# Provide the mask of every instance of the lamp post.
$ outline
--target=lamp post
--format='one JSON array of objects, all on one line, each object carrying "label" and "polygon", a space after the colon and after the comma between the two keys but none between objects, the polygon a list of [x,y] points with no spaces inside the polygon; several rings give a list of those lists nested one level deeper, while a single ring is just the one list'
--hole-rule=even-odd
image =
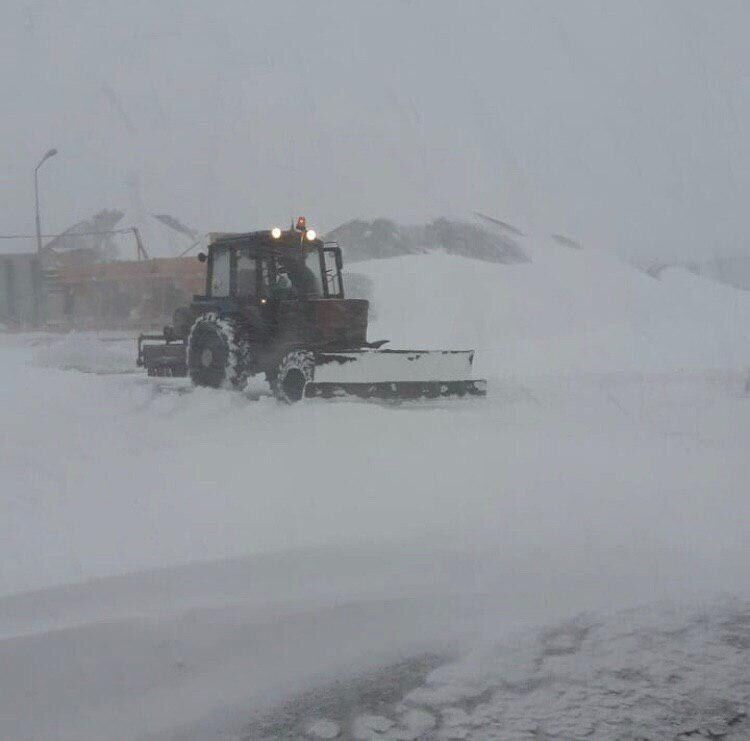
[{"label": "lamp post", "polygon": [[36,214],[36,226],[37,248],[37,253],[40,254],[42,249],[41,227],[39,201],[38,180],[38,171],[44,163],[46,161],[57,154],[57,149],[53,148],[48,150],[36,167],[34,173],[35,196]]}]

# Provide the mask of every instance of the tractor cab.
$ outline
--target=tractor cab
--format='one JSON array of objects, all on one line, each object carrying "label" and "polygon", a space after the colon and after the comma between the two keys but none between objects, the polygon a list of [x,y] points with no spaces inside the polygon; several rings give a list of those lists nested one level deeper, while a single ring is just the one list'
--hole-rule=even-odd
[{"label": "tractor cab", "polygon": [[201,253],[198,258],[207,264],[205,295],[195,298],[199,301],[227,301],[260,306],[286,300],[344,299],[341,250],[337,245],[328,245],[318,238],[314,230],[293,228],[287,231],[274,229],[241,234],[212,234],[207,254]]},{"label": "tractor cab", "polygon": [[[241,349],[243,372],[272,374],[280,356],[290,347],[325,349],[349,349],[367,345],[368,302],[360,299],[345,299],[344,292],[341,251],[337,244],[326,244],[301,219],[287,231],[276,228],[245,233],[223,233],[210,235],[208,251],[197,256],[207,266],[204,294],[194,296],[191,305],[175,310],[172,325],[164,328],[163,335],[142,335],[139,339],[138,363],[147,367],[152,375],[190,375],[200,385],[203,371],[196,364],[197,347],[202,346],[201,358],[209,358],[207,343],[214,342]],[[209,364],[209,386],[214,382],[213,366]],[[219,357],[213,350],[210,357]],[[230,343],[227,332],[234,338]]]}]

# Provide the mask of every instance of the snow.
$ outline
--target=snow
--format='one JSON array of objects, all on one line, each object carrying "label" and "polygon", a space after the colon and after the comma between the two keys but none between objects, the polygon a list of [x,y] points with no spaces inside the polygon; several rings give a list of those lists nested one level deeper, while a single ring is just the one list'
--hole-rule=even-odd
[{"label": "snow", "polygon": [[380,734],[385,732],[392,728],[395,722],[383,716],[369,714],[365,714],[357,717],[354,722],[353,734],[356,739],[368,739],[374,734]]},{"label": "snow", "polygon": [[[608,615],[588,615],[565,621],[547,630],[520,632],[490,647],[479,649],[461,661],[435,670],[424,685],[410,692],[392,712],[397,719],[399,709],[409,708],[401,717],[403,730],[386,717],[382,728],[409,731],[412,713],[424,713],[434,727],[436,715],[441,719],[436,738],[649,738],[746,738],[750,732],[748,717],[748,662],[750,658],[750,602],[724,599],[709,605],[683,607],[660,605]],[[399,738],[385,733],[381,738]]]},{"label": "snow", "polygon": [[314,738],[327,739],[337,738],[340,734],[340,726],[334,722],[323,719],[311,723],[307,730],[307,735]]},{"label": "snow", "polygon": [[33,355],[33,361],[36,366],[64,370],[75,370],[84,373],[107,374],[133,372],[132,351],[131,343],[117,336],[103,333],[97,335],[73,333],[65,335],[45,337],[37,346]]},{"label": "snow", "polygon": [[435,733],[440,737],[492,738],[488,728],[506,728],[508,738],[534,728],[565,738],[614,720],[625,733],[662,722],[679,731],[730,722],[749,698],[745,639],[748,559],[750,401],[743,390],[750,361],[750,295],[674,270],[655,280],[604,254],[541,242],[526,246],[534,262],[506,267],[435,254],[359,263],[356,269],[373,280],[376,317],[369,339],[390,338],[394,347],[478,349],[474,370],[489,381],[488,399],[387,405],[342,401],[279,405],[257,383],[248,395],[192,388],[182,379],[148,379],[134,369],[134,340],[120,335],[0,335],[0,497],[0,666],[0,736],[16,739],[207,738],[242,733],[252,717],[299,692],[427,652],[457,660],[402,691],[401,701],[387,707],[362,706],[353,717],[300,717],[296,733],[321,720],[338,724],[344,738],[359,716],[381,716],[392,726],[368,729],[379,738]]},{"label": "snow", "polygon": [[[407,347],[416,342],[427,348],[449,347],[478,349],[484,373],[497,377],[519,374],[602,372],[654,372],[722,368],[745,368],[750,360],[750,298],[747,293],[700,278],[682,269],[667,270],[660,281],[627,266],[615,256],[600,252],[570,250],[549,239],[522,245],[534,262],[514,265],[478,267],[474,262],[449,255],[411,256],[356,265],[358,271],[374,280],[377,321],[370,329],[371,338],[386,337],[397,347]],[[424,311],[415,311],[415,304],[425,306]]]}]

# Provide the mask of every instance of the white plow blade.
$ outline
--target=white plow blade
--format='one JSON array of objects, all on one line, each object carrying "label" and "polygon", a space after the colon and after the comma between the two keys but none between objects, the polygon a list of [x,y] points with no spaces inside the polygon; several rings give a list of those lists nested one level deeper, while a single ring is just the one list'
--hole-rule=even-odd
[{"label": "white plow blade", "polygon": [[315,384],[324,383],[351,384],[401,382],[447,382],[470,380],[474,351],[434,351],[378,350],[377,349],[334,353],[316,353],[315,361],[314,380]]}]

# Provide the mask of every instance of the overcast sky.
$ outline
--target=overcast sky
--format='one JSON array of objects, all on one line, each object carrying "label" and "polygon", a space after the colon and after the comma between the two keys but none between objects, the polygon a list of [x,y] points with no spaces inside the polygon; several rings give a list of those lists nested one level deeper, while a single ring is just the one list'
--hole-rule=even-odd
[{"label": "overcast sky", "polygon": [[750,251],[745,214],[750,204],[750,44],[750,2],[665,0],[607,2],[416,0],[323,2],[140,0],[4,0],[0,9],[2,174],[1,232],[33,231],[33,169],[43,153],[54,145],[60,153],[41,170],[44,230],[57,231],[103,207],[127,209],[129,214],[169,213],[203,231],[265,228],[302,212],[323,230],[353,217],[388,216],[411,222],[443,215],[469,219],[474,209],[490,213],[532,231],[560,231],[584,242],[635,256],[696,257]]}]

